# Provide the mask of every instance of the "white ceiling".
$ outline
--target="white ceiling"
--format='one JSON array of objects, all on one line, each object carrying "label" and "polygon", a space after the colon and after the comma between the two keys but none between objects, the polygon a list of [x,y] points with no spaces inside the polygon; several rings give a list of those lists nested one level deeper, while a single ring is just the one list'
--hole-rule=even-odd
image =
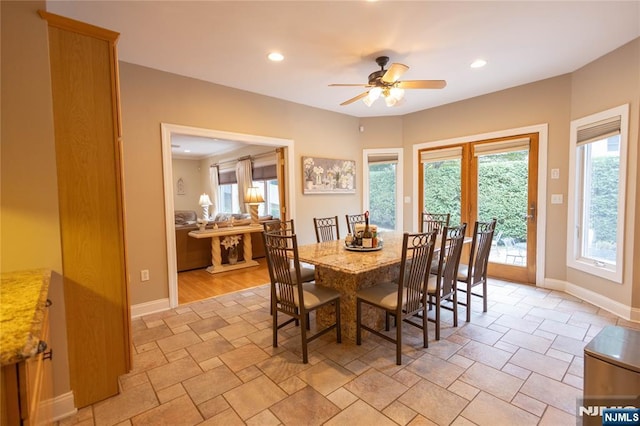
[{"label": "white ceiling", "polygon": [[[359,117],[401,115],[571,72],[626,43],[640,36],[640,1],[512,1],[490,2],[381,0],[376,2],[352,1],[49,1],[46,6],[49,11],[120,32],[118,48],[120,60],[302,104]],[[364,91],[358,87],[327,87],[331,83],[366,83],[368,74],[379,69],[373,59],[382,54],[411,67],[401,79],[445,79],[448,85],[443,90],[407,90],[403,104],[389,109],[381,99],[368,108],[361,101],[344,107],[338,104]],[[265,56],[275,50],[285,54],[284,62],[272,63]],[[477,58],[485,58],[489,64],[481,69],[470,69],[469,64]]]}]

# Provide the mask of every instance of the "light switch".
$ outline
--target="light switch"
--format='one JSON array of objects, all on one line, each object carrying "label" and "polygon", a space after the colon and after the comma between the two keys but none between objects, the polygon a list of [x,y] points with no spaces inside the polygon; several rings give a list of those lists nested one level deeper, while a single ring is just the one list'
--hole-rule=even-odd
[{"label": "light switch", "polygon": [[411,197],[409,196],[405,196],[404,199],[404,203],[407,204],[411,203]]},{"label": "light switch", "polygon": [[553,168],[555,169],[551,169],[551,179],[559,179],[560,175],[560,170],[557,168]]},{"label": "light switch", "polygon": [[563,194],[552,194],[551,197],[551,204],[562,204],[563,202]]}]

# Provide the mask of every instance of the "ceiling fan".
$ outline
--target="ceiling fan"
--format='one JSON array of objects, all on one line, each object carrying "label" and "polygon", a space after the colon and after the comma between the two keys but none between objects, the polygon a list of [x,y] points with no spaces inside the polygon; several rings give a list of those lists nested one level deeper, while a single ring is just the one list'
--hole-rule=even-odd
[{"label": "ceiling fan", "polygon": [[399,63],[392,63],[386,71],[385,68],[390,58],[386,56],[381,56],[376,58],[376,62],[381,69],[372,73],[369,75],[367,84],[331,84],[328,86],[346,86],[367,87],[371,89],[343,102],[339,105],[347,105],[362,99],[365,104],[369,106],[382,94],[388,107],[396,105],[403,99],[404,93],[404,89],[443,89],[446,85],[446,81],[442,80],[413,80],[399,81],[399,79],[410,67]]}]

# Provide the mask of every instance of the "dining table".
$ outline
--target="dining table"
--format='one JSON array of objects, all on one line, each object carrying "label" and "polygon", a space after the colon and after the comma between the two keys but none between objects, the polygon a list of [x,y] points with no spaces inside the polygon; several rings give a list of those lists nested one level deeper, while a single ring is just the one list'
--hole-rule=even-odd
[{"label": "dining table", "polygon": [[[343,239],[298,246],[298,256],[300,262],[311,264],[315,266],[315,278],[316,284],[332,288],[338,291],[341,295],[341,310],[342,336],[355,342],[356,330],[356,293],[359,289],[370,287],[381,282],[398,280],[402,256],[403,232],[386,232],[383,237],[381,248],[377,250],[363,251],[353,249],[349,250]],[[334,313],[333,309],[319,309],[317,314],[316,320],[320,326],[332,323]],[[365,309],[362,314],[364,321],[380,326],[384,317],[374,310],[370,309]]]},{"label": "dining table", "polygon": [[[298,247],[298,261],[314,265],[315,269],[315,280],[316,284],[335,289],[341,294],[341,316],[342,336],[355,342],[356,332],[356,294],[358,290],[376,285],[382,282],[397,282],[400,274],[403,240],[404,233],[395,231],[380,233],[381,245],[378,250],[360,250],[347,247],[344,239],[302,245]],[[379,329],[383,325],[384,317],[381,311],[363,305],[362,318],[364,322]],[[319,326],[325,326],[333,323],[335,313],[331,307],[318,309],[316,319]],[[439,255],[441,243],[438,237],[434,249],[434,260]],[[472,237],[465,237],[464,244],[472,243]]]}]

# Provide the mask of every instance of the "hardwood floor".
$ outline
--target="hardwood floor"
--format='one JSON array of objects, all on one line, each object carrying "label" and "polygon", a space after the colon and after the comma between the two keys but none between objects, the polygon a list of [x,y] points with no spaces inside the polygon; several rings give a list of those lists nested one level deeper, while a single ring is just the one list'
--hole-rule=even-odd
[{"label": "hardwood floor", "polygon": [[178,301],[179,305],[188,303],[265,284],[270,282],[266,258],[256,259],[260,266],[258,266],[217,274],[210,274],[204,269],[188,271],[178,273]]}]

